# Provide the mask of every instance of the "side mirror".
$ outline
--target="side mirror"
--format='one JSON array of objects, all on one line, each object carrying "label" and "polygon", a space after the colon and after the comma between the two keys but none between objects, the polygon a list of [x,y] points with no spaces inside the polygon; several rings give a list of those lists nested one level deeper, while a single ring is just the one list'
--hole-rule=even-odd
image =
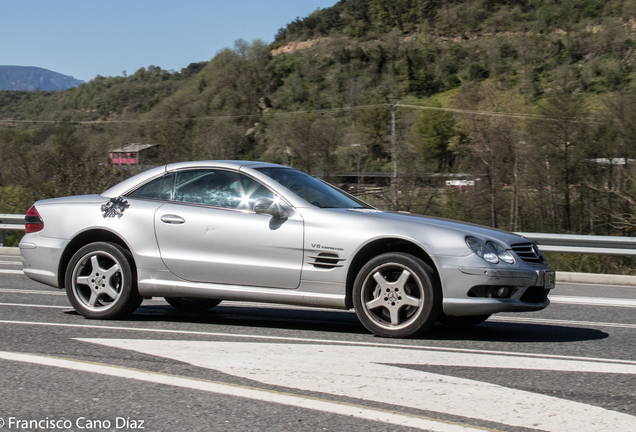
[{"label": "side mirror", "polygon": [[288,217],[288,213],[280,203],[272,199],[266,198],[261,198],[254,203],[254,212],[258,214],[269,215],[276,219],[285,219]]}]

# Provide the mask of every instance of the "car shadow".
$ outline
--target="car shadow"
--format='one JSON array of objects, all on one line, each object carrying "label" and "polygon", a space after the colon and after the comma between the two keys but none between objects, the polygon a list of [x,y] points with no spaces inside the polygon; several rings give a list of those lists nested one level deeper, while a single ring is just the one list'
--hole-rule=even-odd
[{"label": "car shadow", "polygon": [[535,343],[550,343],[577,342],[603,339],[608,338],[609,334],[597,329],[581,327],[571,327],[544,323],[540,324],[487,321],[473,327],[455,328],[439,324],[425,334],[425,339],[443,341],[464,340],[488,342]]},{"label": "car shadow", "polygon": [[180,311],[168,305],[146,306],[142,305],[133,315],[126,320],[141,322],[145,321],[202,324],[208,324],[260,328],[320,331],[336,333],[368,334],[353,312],[328,310],[319,310],[298,308],[245,306],[230,306],[222,304],[209,310],[200,312],[188,312]]},{"label": "car shadow", "polygon": [[[177,310],[168,305],[143,305],[125,321],[144,322],[162,322],[221,325],[255,328],[265,328],[287,330],[301,330],[345,334],[370,334],[360,322],[353,311],[325,310],[263,306],[247,306],[226,304],[222,304],[212,309],[201,312],[185,312]],[[417,339],[421,340],[444,341],[462,340],[467,341],[529,343],[551,343],[574,342],[605,339],[610,334],[594,328],[574,327],[544,323],[522,323],[487,321],[472,327],[456,328],[438,324]]]}]

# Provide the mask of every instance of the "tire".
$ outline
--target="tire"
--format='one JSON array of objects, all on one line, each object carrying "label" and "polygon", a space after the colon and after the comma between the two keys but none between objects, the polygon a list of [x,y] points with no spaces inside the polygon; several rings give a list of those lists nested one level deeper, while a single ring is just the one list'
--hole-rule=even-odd
[{"label": "tire", "polygon": [[452,327],[458,328],[469,327],[479,324],[487,320],[491,316],[490,314],[484,315],[462,316],[449,316],[442,313],[438,318],[438,322],[447,326]]},{"label": "tire", "polygon": [[143,299],[138,293],[136,275],[136,270],[132,257],[128,251],[116,244],[107,242],[96,242],[84,246],[75,253],[70,261],[65,274],[65,283],[67,296],[72,305],[77,312],[87,318],[96,319],[116,319],[125,317],[133,313],[139,306]]},{"label": "tire", "polygon": [[184,311],[193,312],[200,311],[204,311],[212,308],[218,305],[222,300],[200,298],[188,297],[165,297],[165,299],[170,305],[179,310]]},{"label": "tire", "polygon": [[356,314],[364,326],[374,334],[384,337],[404,338],[418,335],[433,327],[442,310],[442,294],[433,270],[421,260],[411,255],[403,253],[385,253],[372,259],[361,269],[356,278],[353,290],[353,301]]}]

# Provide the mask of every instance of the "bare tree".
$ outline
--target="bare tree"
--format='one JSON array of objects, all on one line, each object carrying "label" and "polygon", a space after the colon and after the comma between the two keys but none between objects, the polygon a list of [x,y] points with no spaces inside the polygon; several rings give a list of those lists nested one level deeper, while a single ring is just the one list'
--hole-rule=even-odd
[{"label": "bare tree", "polygon": [[572,231],[575,226],[573,206],[579,184],[579,178],[582,150],[585,144],[587,127],[585,122],[588,112],[581,98],[576,94],[569,91],[559,90],[549,99],[547,104],[542,107],[542,113],[545,119],[534,123],[533,132],[534,137],[541,146],[546,158],[546,164],[551,180],[550,189],[559,195],[563,215],[561,228],[568,232]]},{"label": "bare tree", "polygon": [[313,115],[298,114],[296,115],[275,117],[271,122],[267,132],[267,138],[271,146],[277,152],[282,155],[283,162],[296,167],[310,174],[315,171],[315,158],[316,150],[313,139],[313,132],[312,128],[313,120]]},{"label": "bare tree", "polygon": [[337,156],[336,152],[339,146],[341,146],[344,140],[344,129],[340,124],[338,120],[334,118],[320,118],[313,123],[311,127],[311,143],[313,143],[318,161],[318,165],[321,170],[323,175],[326,179],[330,178],[332,173],[337,165]]},{"label": "bare tree", "polygon": [[[504,189],[514,182],[515,162],[515,148],[520,139],[520,129],[517,121],[508,117],[490,116],[465,116],[462,121],[464,129],[468,137],[470,151],[474,157],[471,166],[472,171],[486,180],[486,194],[489,211],[488,223],[494,227],[499,227],[502,223],[499,215],[503,202],[502,194]],[[483,87],[474,86],[465,90],[457,100],[456,104],[472,109],[495,112],[509,112],[518,109],[518,102],[511,94],[496,92],[490,87],[495,84],[487,84]],[[483,187],[478,185],[478,190]]]}]

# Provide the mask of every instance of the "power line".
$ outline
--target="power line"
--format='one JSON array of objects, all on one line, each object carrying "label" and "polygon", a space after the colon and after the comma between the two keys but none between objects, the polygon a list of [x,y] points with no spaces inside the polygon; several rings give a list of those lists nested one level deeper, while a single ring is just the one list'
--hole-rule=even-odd
[{"label": "power line", "polygon": [[432,110],[449,112],[462,114],[479,115],[500,117],[519,118],[529,119],[548,120],[555,120],[557,119],[548,118],[544,116],[536,114],[507,113],[505,112],[495,112],[471,110],[448,108],[437,107],[421,106],[412,105],[396,104],[396,106],[410,108],[426,110]]},{"label": "power line", "polygon": [[[403,107],[426,110],[432,110],[443,111],[461,114],[484,116],[500,117],[549,121],[564,121],[563,118],[548,117],[544,115],[538,114],[512,113],[483,111],[436,107],[409,105],[396,104],[399,107]],[[598,120],[589,117],[574,120],[572,119],[565,119],[566,122],[573,123],[582,123],[587,122],[598,123]]]},{"label": "power line", "polygon": [[[423,110],[442,111],[458,114],[525,119],[551,121],[563,120],[538,114],[515,113],[505,112],[497,112],[449,108],[399,104],[383,103],[385,104],[364,105],[356,106],[314,110],[280,111],[267,114],[269,110],[261,113],[229,116],[216,116],[159,118],[151,119],[140,119],[128,120],[124,119],[114,120],[66,120],[62,121],[56,120],[29,120],[7,119],[0,119],[0,123],[33,123],[56,124],[104,124],[127,123],[148,123],[170,121],[198,121],[221,120],[234,120],[258,117],[266,115],[281,116],[285,116],[316,113],[331,113],[355,110],[361,110],[386,107],[397,107]],[[569,120],[573,122],[592,121],[594,120],[587,118],[579,120]]]},{"label": "power line", "polygon": [[[260,113],[230,116],[214,116],[192,117],[180,117],[164,118],[127,120],[123,119],[117,120],[66,120],[62,121],[54,120],[30,120],[2,119],[0,122],[9,123],[36,123],[59,124],[97,124],[120,123],[145,123],[169,121],[194,121],[217,120],[231,120],[256,117],[261,117],[267,114],[269,110]],[[338,112],[354,110],[360,110],[391,106],[388,104],[378,104],[374,105],[370,105],[314,110],[285,111],[273,112],[268,115],[279,116],[296,115],[301,114]]]}]

